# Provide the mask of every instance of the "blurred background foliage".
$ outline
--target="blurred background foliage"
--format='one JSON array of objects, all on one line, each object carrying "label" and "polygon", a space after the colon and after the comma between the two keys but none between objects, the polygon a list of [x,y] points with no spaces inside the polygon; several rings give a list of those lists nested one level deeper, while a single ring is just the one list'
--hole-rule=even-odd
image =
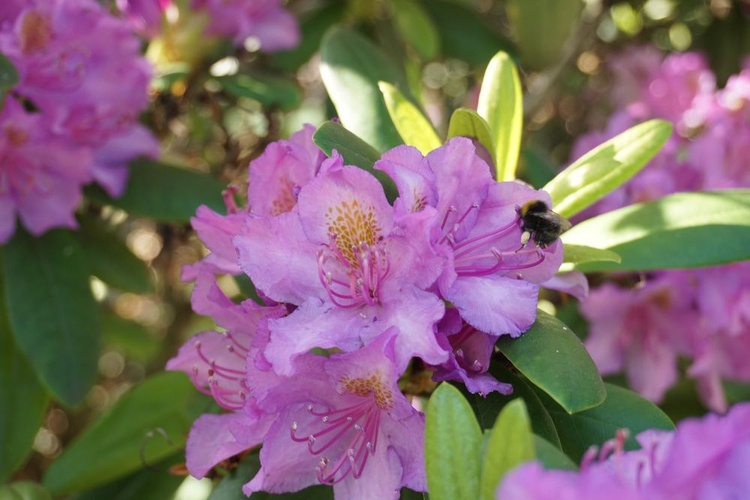
[{"label": "blurred background foliage", "polygon": [[[156,67],[151,106],[141,119],[161,138],[163,163],[211,175],[217,182],[188,188],[167,186],[185,203],[160,220],[137,216],[139,210],[92,194],[80,217],[87,241],[119,241],[125,245],[98,246],[104,252],[123,252],[122,266],[112,270],[93,261],[92,291],[102,313],[102,344],[98,362],[98,380],[78,409],[52,402],[43,415],[27,464],[9,478],[14,481],[43,481],[61,491],[83,491],[77,498],[170,498],[184,480],[180,475],[150,474],[151,469],[181,471],[181,444],[174,436],[186,433],[192,418],[210,407],[207,399],[200,398],[186,381],[158,377],[147,395],[155,405],[179,398],[172,409],[180,422],[169,433],[157,426],[148,434],[124,435],[107,444],[103,436],[92,438],[89,450],[99,450],[94,459],[119,467],[113,478],[128,470],[132,475],[92,490],[90,484],[101,484],[102,469],[80,462],[79,467],[91,469],[81,482],[71,485],[55,477],[54,463],[69,449],[70,443],[137,384],[158,373],[186,338],[213,325],[190,310],[190,287],[180,281],[181,266],[197,261],[205,251],[191,230],[188,219],[197,204],[208,202],[220,209],[222,186],[246,183],[247,165],[270,142],[287,136],[305,123],[318,125],[336,115],[320,77],[318,48],[327,30],[336,24],[352,28],[370,39],[405,69],[409,91],[419,100],[442,137],[455,108],[476,106],[479,80],[489,59],[500,49],[515,57],[524,90],[525,129],[520,177],[540,187],[568,162],[572,140],[585,131],[602,126],[611,109],[604,97],[613,77],[605,70],[610,54],[648,43],[666,52],[696,50],[705,52],[721,86],[750,52],[750,0],[640,0],[636,1],[570,0],[289,0],[287,6],[301,22],[303,41],[296,50],[270,55],[258,51],[251,40],[239,49],[227,43],[206,44],[186,19],[144,48]],[[663,408],[675,419],[704,411],[691,388],[679,386],[671,391]],[[119,463],[111,452],[118,444],[138,448],[140,463]],[[560,316],[577,332],[586,331],[573,306],[557,304]],[[204,484],[177,494],[178,499],[206,496],[211,487]],[[228,278],[221,283],[228,293],[237,295],[242,284]],[[747,399],[747,387],[738,386],[730,392],[732,398]],[[136,418],[120,408],[121,413],[108,418]]]}]

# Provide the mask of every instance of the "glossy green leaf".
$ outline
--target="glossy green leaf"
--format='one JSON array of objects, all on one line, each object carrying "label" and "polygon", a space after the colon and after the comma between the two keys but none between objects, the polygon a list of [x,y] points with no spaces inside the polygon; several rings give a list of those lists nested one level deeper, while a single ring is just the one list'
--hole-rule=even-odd
[{"label": "glossy green leaf", "polygon": [[495,149],[494,140],[488,124],[485,120],[474,111],[467,108],[458,108],[452,115],[449,124],[448,139],[459,136],[474,138],[485,148],[490,157],[493,157]]},{"label": "glossy green leaf", "polygon": [[16,85],[18,84],[19,78],[18,72],[12,62],[4,55],[0,53],[0,100]]},{"label": "glossy green leaf", "polygon": [[595,262],[613,262],[619,264],[622,260],[619,254],[610,250],[605,250],[584,245],[566,244],[564,247],[564,261],[558,272],[565,272],[570,271],[583,264]]},{"label": "glossy green leaf", "polygon": [[373,174],[382,184],[388,198],[391,203],[397,196],[397,190],[394,182],[387,174],[373,168],[374,163],[380,159],[380,155],[375,149],[360,138],[339,124],[330,121],[322,124],[313,136],[313,140],[329,157],[334,149],[343,157],[345,164],[357,166]]},{"label": "glossy green leaf", "polygon": [[393,8],[393,16],[399,33],[404,41],[409,45],[414,48],[421,57],[428,60],[434,59],[438,55],[440,48],[440,40],[439,35],[432,19],[426,11],[421,3],[414,0],[391,0]]},{"label": "glossy green leaf", "polygon": [[573,216],[605,196],[628,180],[641,170],[646,164],[661,148],[673,132],[671,123],[661,120],[650,120],[634,127],[605,142],[579,158],[547,184],[544,188],[552,198],[554,210],[561,215],[567,217]]},{"label": "glossy green leaf", "polygon": [[35,436],[43,421],[49,399],[46,392],[39,382],[30,364],[17,348],[7,315],[2,266],[0,266],[0,444],[0,483],[6,481],[15,470],[22,465],[29,453]]},{"label": "glossy green leaf", "polygon": [[576,267],[582,271],[621,270],[643,270],[693,267],[715,265],[750,259],[750,190],[724,190],[712,192],[692,192],[670,195],[654,201],[628,206],[579,223],[562,236],[565,245],[572,244],[588,245],[612,251],[620,255],[622,260],[620,264],[605,262],[587,263]]},{"label": "glossy green leaf", "polygon": [[152,360],[158,353],[161,347],[161,341],[155,336],[151,334],[147,328],[135,322],[120,317],[111,312],[105,313],[102,317],[102,324],[103,342],[107,345],[117,349],[127,356],[145,362]]},{"label": "glossy green leaf", "polygon": [[424,2],[424,6],[432,18],[442,41],[442,49],[443,55],[463,60],[472,65],[483,66],[500,50],[508,52],[512,49],[512,44],[493,30],[475,10],[464,6],[452,1],[430,0]]},{"label": "glossy green leaf", "polygon": [[248,75],[239,73],[233,75],[225,76],[216,79],[227,93],[238,98],[248,98],[259,102],[265,106],[270,107],[277,106],[283,109],[293,109],[299,106],[302,100],[302,94],[300,88],[292,81],[286,78],[271,75],[259,74]]},{"label": "glossy green leaf", "polygon": [[81,403],[96,380],[99,349],[99,309],[92,296],[89,284],[89,270],[83,248],[69,230],[52,230],[39,237],[33,237],[21,228],[17,228],[14,238],[6,244],[3,261],[9,319],[18,346],[30,362],[42,382],[56,398],[68,405],[74,406]]},{"label": "glossy green leaf", "polygon": [[[248,500],[242,491],[242,486],[255,476],[260,467],[260,462],[256,453],[243,459],[236,469],[223,478],[210,494],[208,500]],[[256,492],[250,497],[253,500],[333,500],[333,487],[317,485],[292,493],[274,494],[263,492]]]},{"label": "glossy green leaf", "polygon": [[183,373],[165,372],[150,378],[126,394],[102,415],[77,438],[51,466],[44,477],[44,484],[54,495],[62,495],[98,486],[126,475],[173,454],[184,445],[187,434],[194,419],[208,404],[208,399],[196,391],[192,384]]},{"label": "glossy green leaf", "polygon": [[86,255],[86,259],[90,266],[92,273],[104,282],[116,288],[136,293],[149,293],[153,291],[152,278],[146,265],[129,250],[124,241],[112,230],[108,228],[99,220],[92,217],[88,217],[79,219],[80,229],[77,235]]},{"label": "glossy green leaf", "polygon": [[488,445],[481,474],[481,499],[486,500],[495,500],[497,487],[505,474],[520,464],[535,459],[535,450],[528,412],[522,399],[517,398],[506,405],[500,413],[495,424],[490,432]]},{"label": "glossy green leaf", "polygon": [[458,390],[447,383],[442,383],[429,399],[425,427],[425,461],[428,489],[432,500],[467,498],[478,498],[480,493],[480,474],[481,470],[480,457],[482,441],[482,434],[471,407]]},{"label": "glossy green leaf", "polygon": [[561,57],[563,49],[577,22],[584,3],[580,0],[509,0],[507,10],[511,27],[515,33],[524,66],[536,70],[544,68],[557,62]]},{"label": "glossy green leaf", "polygon": [[577,470],[578,468],[575,463],[556,446],[540,436],[533,434],[533,441],[536,458],[540,461],[545,469]]},{"label": "glossy green leaf", "polygon": [[169,466],[185,462],[184,453],[178,453],[148,468],[130,474],[117,480],[73,496],[73,500],[163,500],[173,499],[174,494],[186,478],[169,473]]},{"label": "glossy green leaf", "polygon": [[223,183],[208,175],[187,169],[147,160],[138,160],[130,164],[130,177],[125,195],[114,200],[96,185],[86,188],[87,195],[97,202],[114,206],[134,215],[152,218],[166,222],[187,223],[200,205],[206,205],[216,211],[223,212],[225,208],[221,194],[224,188]]},{"label": "glossy green leaf", "polygon": [[596,406],[602,403],[606,396],[603,382],[593,361],[578,337],[565,325],[553,316],[538,309],[536,320],[532,327],[517,339],[513,339],[508,336],[502,336],[496,345],[515,367],[535,385],[548,394],[570,413],[576,413]]},{"label": "glossy green leaf", "polygon": [[29,481],[18,481],[4,486],[0,485],[0,500],[52,500],[52,496],[42,485]]},{"label": "glossy green leaf", "polygon": [[394,86],[386,82],[379,82],[379,88],[382,93],[389,113],[392,120],[405,144],[414,146],[425,155],[442,144],[440,139],[431,123],[421,111]]},{"label": "glossy green leaf", "polygon": [[504,52],[499,52],[491,60],[485,72],[480,92],[477,110],[478,114],[487,121],[493,136],[495,146],[494,157],[497,181],[509,181],[514,179],[519,156],[523,122],[523,112],[522,91],[517,69],[508,54]]},{"label": "glossy green leaf", "polygon": [[336,3],[302,14],[299,21],[301,34],[301,39],[305,41],[290,51],[277,52],[271,55],[271,66],[287,72],[294,72],[301,66],[308,61],[319,48],[324,35],[330,27],[340,22],[344,14],[345,5],[341,3]]},{"label": "glossy green leaf", "polygon": [[614,438],[617,430],[624,428],[630,431],[626,444],[626,449],[635,449],[639,447],[635,438],[639,432],[649,429],[673,430],[674,426],[665,413],[657,406],[633,392],[615,385],[606,384],[607,397],[604,403],[592,409],[571,415],[545,395],[540,393],[540,397],[554,419],[565,453],[578,463],[588,448],[595,445],[600,446],[606,441]]},{"label": "glossy green leaf", "polygon": [[390,82],[403,91],[408,88],[403,72],[376,46],[359,34],[341,27],[334,27],[324,37],[321,47],[321,76],[342,123],[345,127],[374,147],[380,153],[403,143],[391,120],[383,98],[378,87],[378,81]]}]

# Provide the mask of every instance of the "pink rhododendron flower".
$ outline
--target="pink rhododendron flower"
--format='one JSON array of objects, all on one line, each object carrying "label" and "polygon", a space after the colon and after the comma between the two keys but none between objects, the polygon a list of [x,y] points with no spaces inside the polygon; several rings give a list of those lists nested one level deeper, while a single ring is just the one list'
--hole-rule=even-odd
[{"label": "pink rhododendron flower", "polygon": [[750,404],[737,404],[726,416],[708,415],[700,419],[691,419],[680,422],[675,432],[650,430],[642,433],[637,437],[642,449],[624,453],[620,447],[607,460],[582,464],[580,472],[542,469],[538,462],[523,465],[506,475],[497,492],[497,499],[509,500],[520,499],[529,500],[542,499],[579,500],[607,498],[614,499],[667,499],[704,500],[742,498],[750,491],[750,476],[746,473],[747,461],[750,456]]},{"label": "pink rhododendron flower", "polygon": [[140,35],[149,38],[153,38],[159,35],[163,27],[164,13],[167,8],[174,6],[173,0],[116,0],[116,5],[118,9],[136,32]]}]

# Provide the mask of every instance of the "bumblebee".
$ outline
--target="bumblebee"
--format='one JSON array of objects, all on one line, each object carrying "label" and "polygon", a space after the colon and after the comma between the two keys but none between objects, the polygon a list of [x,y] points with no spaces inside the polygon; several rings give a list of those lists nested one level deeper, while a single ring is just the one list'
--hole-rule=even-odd
[{"label": "bumblebee", "polygon": [[523,232],[521,240],[524,247],[532,237],[538,247],[547,247],[556,241],[562,233],[570,229],[571,225],[570,221],[551,210],[544,201],[534,200],[525,204],[520,208],[519,213],[522,223],[521,228]]}]

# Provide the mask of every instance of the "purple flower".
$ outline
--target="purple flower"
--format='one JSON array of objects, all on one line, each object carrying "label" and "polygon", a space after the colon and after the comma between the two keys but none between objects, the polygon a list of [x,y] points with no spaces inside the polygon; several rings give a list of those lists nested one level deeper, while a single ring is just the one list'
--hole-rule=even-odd
[{"label": "purple flower", "polygon": [[78,227],[73,214],[81,198],[81,186],[91,180],[90,169],[93,159],[90,149],[79,147],[50,133],[43,122],[41,115],[24,111],[23,107],[11,96],[6,96],[0,118],[0,244],[7,242],[14,233],[17,214],[31,234],[38,235],[54,227]]},{"label": "purple flower", "polygon": [[136,33],[147,38],[153,38],[159,35],[163,27],[164,13],[167,8],[174,6],[173,0],[116,0],[116,6]]},{"label": "purple flower", "polygon": [[242,490],[248,495],[256,491],[279,493],[293,491],[318,483],[333,485],[336,496],[346,498],[397,498],[403,486],[419,491],[426,490],[423,453],[424,416],[412,407],[399,390],[395,348],[398,332],[392,327],[363,348],[351,353],[333,355],[329,358],[308,354],[295,360],[295,374],[287,378],[249,372],[248,380],[260,410],[277,416],[266,435],[260,454],[261,470]]},{"label": "purple flower", "polygon": [[396,221],[379,182],[370,174],[356,167],[344,166],[341,157],[335,154],[320,170],[317,176],[299,190],[298,203],[293,210],[275,217],[247,217],[242,234],[233,239],[240,256],[240,265],[259,289],[272,300],[297,305],[298,309],[288,316],[270,323],[271,340],[265,354],[279,373],[289,375],[294,357],[315,348],[337,348],[347,351],[358,349],[392,326],[398,327],[401,333],[396,338],[398,364],[403,370],[411,357],[418,356],[431,363],[439,363],[447,359],[447,352],[438,345],[433,328],[444,312],[444,305],[434,294],[424,291],[440,274],[442,260],[434,254],[423,236],[432,220],[428,214],[420,213]]},{"label": "purple flower", "polygon": [[447,262],[437,283],[440,295],[458,309],[465,321],[479,330],[495,336],[509,334],[515,337],[528,329],[535,319],[539,284],[552,278],[562,262],[562,244],[558,241],[547,247],[523,244],[519,210],[528,201],[539,200],[551,206],[549,195],[519,182],[495,182],[491,177],[488,165],[477,155],[471,141],[464,138],[455,138],[423,157],[416,148],[401,146],[385,153],[375,167],[388,173],[396,182],[400,195],[395,205],[397,215],[425,213],[428,208],[436,212],[438,228],[429,234],[431,244]]},{"label": "purple flower", "polygon": [[675,432],[647,431],[637,436],[642,449],[625,453],[616,445],[615,453],[607,459],[591,464],[583,463],[579,472],[542,469],[537,461],[523,465],[506,475],[497,492],[497,499],[523,499],[528,500],[554,498],[561,499],[636,499],[640,498],[702,500],[725,498],[743,498],[750,489],[750,476],[746,473],[747,461],[750,456],[750,404],[738,404],[726,416],[708,415],[700,419],[689,419],[680,423]]}]

